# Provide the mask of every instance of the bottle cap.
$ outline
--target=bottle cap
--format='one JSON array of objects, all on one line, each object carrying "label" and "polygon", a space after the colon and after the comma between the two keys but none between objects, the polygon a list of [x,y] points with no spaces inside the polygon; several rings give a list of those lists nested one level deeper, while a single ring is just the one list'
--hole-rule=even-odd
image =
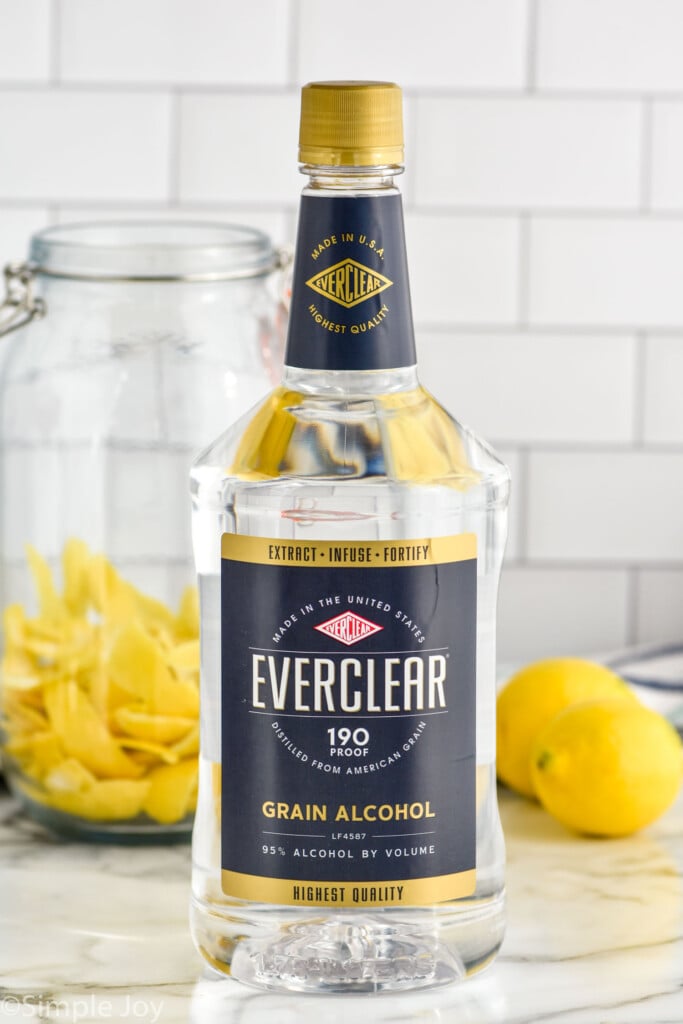
[{"label": "bottle cap", "polygon": [[299,159],[301,163],[325,166],[385,166],[403,163],[402,93],[398,85],[386,82],[356,81],[311,82],[303,87],[302,94],[299,149]]}]

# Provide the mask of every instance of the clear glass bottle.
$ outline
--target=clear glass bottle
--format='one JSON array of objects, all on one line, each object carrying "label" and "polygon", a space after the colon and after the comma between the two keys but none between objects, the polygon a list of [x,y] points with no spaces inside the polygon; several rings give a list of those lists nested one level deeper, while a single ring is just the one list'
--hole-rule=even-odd
[{"label": "clear glass bottle", "polygon": [[206,449],[192,468],[193,537],[200,592],[202,644],[200,785],[193,840],[192,930],[197,947],[213,967],[251,985],[277,990],[320,992],[396,990],[444,984],[479,970],[494,959],[504,927],[504,846],[497,808],[495,774],[495,625],[497,590],[505,539],[509,473],[489,447],[451,417],[419,383],[415,366],[400,200],[394,179],[402,170],[401,90],[387,83],[316,83],[303,88],[300,158],[309,180],[302,199],[283,385]]}]

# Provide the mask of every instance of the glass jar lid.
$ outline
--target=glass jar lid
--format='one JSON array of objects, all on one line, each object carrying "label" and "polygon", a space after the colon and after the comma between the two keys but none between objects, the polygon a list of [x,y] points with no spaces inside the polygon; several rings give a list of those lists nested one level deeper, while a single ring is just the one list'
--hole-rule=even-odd
[{"label": "glass jar lid", "polygon": [[100,281],[170,281],[205,282],[265,276],[282,265],[281,255],[266,234],[254,228],[231,224],[185,221],[129,220],[66,224],[47,228],[33,235],[30,246],[31,269],[36,273],[54,277]]}]

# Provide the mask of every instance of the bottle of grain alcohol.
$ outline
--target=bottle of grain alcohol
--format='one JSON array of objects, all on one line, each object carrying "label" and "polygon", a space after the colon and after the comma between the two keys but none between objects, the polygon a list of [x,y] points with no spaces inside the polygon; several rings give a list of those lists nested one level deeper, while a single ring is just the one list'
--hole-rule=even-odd
[{"label": "bottle of grain alcohol", "polygon": [[194,546],[200,585],[202,624],[202,725],[199,803],[195,827],[192,921],[195,943],[212,966],[246,983],[271,989],[320,992],[397,990],[443,984],[477,971],[492,960],[502,940],[504,850],[495,791],[494,687],[496,595],[505,537],[509,474],[489,448],[449,415],[418,383],[400,198],[395,182],[403,161],[401,93],[394,84],[366,82],[308,84],[302,94],[300,161],[308,180],[301,204],[283,385],[200,456],[192,471]]}]

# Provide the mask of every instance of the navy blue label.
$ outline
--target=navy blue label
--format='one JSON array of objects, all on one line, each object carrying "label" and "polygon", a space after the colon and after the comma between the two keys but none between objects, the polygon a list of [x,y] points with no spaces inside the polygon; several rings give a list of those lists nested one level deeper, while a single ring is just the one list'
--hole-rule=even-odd
[{"label": "navy blue label", "polygon": [[472,535],[411,541],[302,543],[224,535],[222,565],[222,864],[224,892],[238,897],[285,904],[412,905],[454,898],[473,892],[475,860],[475,718],[476,560]]},{"label": "navy blue label", "polygon": [[297,239],[292,296],[285,361],[287,365],[310,369],[355,370],[386,369],[414,365],[415,352],[407,268],[401,197],[395,194],[375,197],[302,197]]}]

